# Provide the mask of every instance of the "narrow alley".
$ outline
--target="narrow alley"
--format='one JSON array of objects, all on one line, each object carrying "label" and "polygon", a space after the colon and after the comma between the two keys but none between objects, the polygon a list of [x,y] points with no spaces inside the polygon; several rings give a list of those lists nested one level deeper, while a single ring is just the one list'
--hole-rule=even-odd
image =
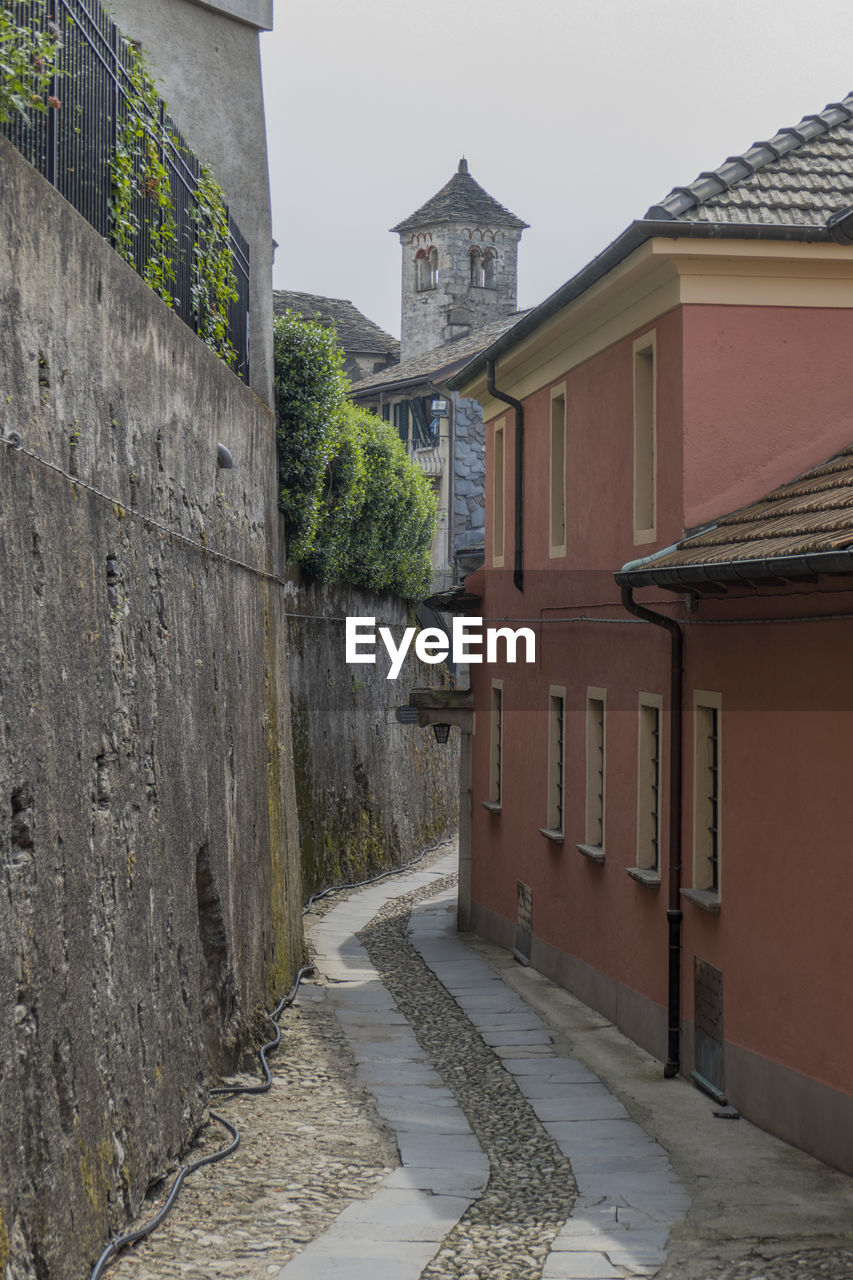
[{"label": "narrow alley", "polygon": [[[121,1280],[212,1280],[227,1277],[267,1280],[608,1280],[657,1276],[664,1280],[844,1280],[853,1275],[853,1181],[742,1121],[714,1116],[714,1105],[684,1080],[663,1081],[660,1066],[591,1010],[495,948],[455,932],[456,849],[446,846],[406,873],[322,904],[305,922],[317,968],[281,1019],[282,1045],[270,1062],[274,1079],[270,1095],[230,1099],[219,1108],[241,1131],[241,1146],[229,1160],[194,1173],[165,1224],[110,1269]],[[202,1135],[211,1149],[223,1141],[213,1124]],[[157,1209],[153,1199],[138,1223]]]}]

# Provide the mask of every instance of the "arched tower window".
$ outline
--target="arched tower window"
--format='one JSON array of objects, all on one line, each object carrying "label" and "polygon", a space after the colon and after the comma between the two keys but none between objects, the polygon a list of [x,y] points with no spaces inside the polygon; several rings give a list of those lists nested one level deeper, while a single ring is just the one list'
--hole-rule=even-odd
[{"label": "arched tower window", "polygon": [[497,256],[495,249],[490,248],[485,250],[483,255],[482,282],[482,286],[486,288],[496,288],[496,280]]},{"label": "arched tower window", "polygon": [[417,251],[415,261],[415,290],[420,292],[436,288],[438,283],[438,252],[434,246],[427,250],[422,248]]},{"label": "arched tower window", "polygon": [[417,292],[423,291],[429,287],[428,279],[429,275],[429,269],[427,256],[425,249],[419,249],[416,254],[415,261],[415,288]]},{"label": "arched tower window", "polygon": [[470,266],[469,278],[471,287],[483,287],[484,282],[483,261],[479,248],[474,247],[470,250],[469,257],[469,268]]}]

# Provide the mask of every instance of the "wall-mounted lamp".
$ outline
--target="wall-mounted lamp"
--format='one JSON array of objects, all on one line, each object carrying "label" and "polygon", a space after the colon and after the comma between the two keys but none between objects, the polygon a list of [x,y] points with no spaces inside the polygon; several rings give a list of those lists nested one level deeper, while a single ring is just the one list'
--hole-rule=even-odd
[{"label": "wall-mounted lamp", "polygon": [[447,414],[448,406],[448,400],[441,398],[437,398],[432,400],[430,408],[432,414],[438,416],[443,416]]},{"label": "wall-mounted lamp", "polygon": [[220,469],[232,469],[234,465],[232,456],[229,450],[220,442],[217,446],[217,464]]},{"label": "wall-mounted lamp", "polygon": [[436,741],[440,744],[446,744],[450,733],[451,725],[446,723],[435,723],[432,726]]}]

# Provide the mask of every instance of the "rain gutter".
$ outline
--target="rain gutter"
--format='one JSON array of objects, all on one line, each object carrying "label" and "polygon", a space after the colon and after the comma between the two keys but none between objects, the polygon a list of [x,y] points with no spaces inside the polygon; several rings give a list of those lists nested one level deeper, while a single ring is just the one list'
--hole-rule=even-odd
[{"label": "rain gutter", "polygon": [[622,603],[625,609],[634,616],[667,630],[671,643],[670,677],[669,804],[669,855],[667,920],[668,926],[668,1056],[664,1071],[665,1078],[672,1078],[680,1072],[681,962],[681,928],[682,922],[681,897],[683,784],[682,775],[683,745],[683,697],[684,649],[682,628],[676,620],[667,615],[658,613],[636,602],[631,585],[622,585]]},{"label": "rain gutter", "polygon": [[656,567],[656,561],[676,552],[676,545],[647,558],[628,563],[614,575],[617,586],[634,588],[656,586],[687,590],[701,590],[703,584],[754,582],[766,579],[794,578],[822,574],[830,575],[853,574],[853,548],[834,551],[801,553],[714,563],[675,565]]}]

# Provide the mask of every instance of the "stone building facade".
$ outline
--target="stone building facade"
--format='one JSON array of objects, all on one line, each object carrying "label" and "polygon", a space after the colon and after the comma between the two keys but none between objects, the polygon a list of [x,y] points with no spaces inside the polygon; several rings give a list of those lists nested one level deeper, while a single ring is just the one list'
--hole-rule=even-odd
[{"label": "stone building facade", "polygon": [[402,248],[402,319],[401,364],[353,384],[353,400],[393,422],[412,456],[430,476],[436,491],[439,521],[432,549],[435,592],[450,588],[482,562],[484,519],[484,434],[480,405],[447,389],[448,378],[516,322],[518,243],[527,224],[491,197],[471,176],[464,157],[449,182],[417,211],[391,229],[400,236]]},{"label": "stone building facade", "polygon": [[402,250],[402,322],[401,343],[403,359],[434,349],[516,312],[517,298],[517,255],[520,236],[527,225],[492,198],[470,175],[466,158],[461,159],[456,173],[444,187],[414,213],[391,229],[400,235]]}]

